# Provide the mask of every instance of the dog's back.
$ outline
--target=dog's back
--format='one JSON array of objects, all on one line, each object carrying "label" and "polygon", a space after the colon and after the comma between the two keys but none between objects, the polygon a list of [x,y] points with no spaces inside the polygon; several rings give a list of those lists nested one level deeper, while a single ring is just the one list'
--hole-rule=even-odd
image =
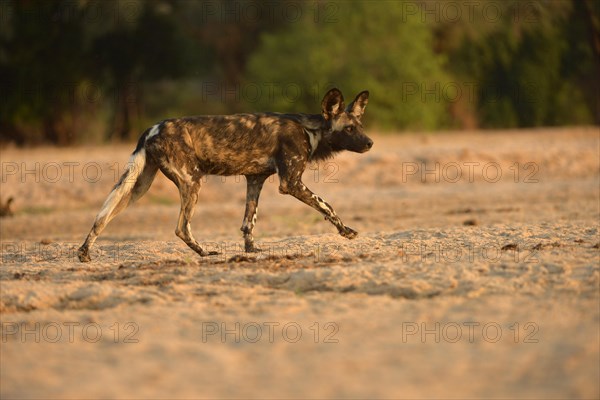
[{"label": "dog's back", "polygon": [[183,160],[177,160],[184,154],[188,155],[192,152],[195,156],[194,163],[185,169],[189,171],[196,168],[204,174],[225,175],[239,175],[272,174],[276,172],[274,161],[282,141],[306,141],[302,125],[288,118],[284,118],[272,113],[258,113],[256,114],[240,114],[224,116],[207,116],[189,117],[166,120],[158,124],[158,133],[154,134],[148,133],[145,146],[149,156],[160,165],[170,163],[183,164]]}]

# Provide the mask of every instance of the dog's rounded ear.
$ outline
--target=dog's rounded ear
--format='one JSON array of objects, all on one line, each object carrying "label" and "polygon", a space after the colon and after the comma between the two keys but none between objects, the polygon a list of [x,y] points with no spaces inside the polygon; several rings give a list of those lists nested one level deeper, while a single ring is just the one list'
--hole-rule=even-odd
[{"label": "dog's rounded ear", "polygon": [[333,88],[326,93],[322,101],[322,115],[326,120],[330,120],[341,114],[344,110],[344,101],[343,96],[340,90],[336,88]]},{"label": "dog's rounded ear", "polygon": [[345,112],[351,113],[359,119],[360,119],[364,113],[367,103],[368,105],[369,91],[363,91],[358,94],[352,103],[351,102]]}]

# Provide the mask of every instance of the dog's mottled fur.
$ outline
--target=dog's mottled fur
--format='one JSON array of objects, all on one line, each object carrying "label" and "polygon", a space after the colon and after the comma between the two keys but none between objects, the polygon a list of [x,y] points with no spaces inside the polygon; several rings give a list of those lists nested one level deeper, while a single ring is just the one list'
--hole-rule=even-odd
[{"label": "dog's mottled fur", "polygon": [[203,250],[191,233],[190,221],[193,214],[201,184],[201,178],[205,175],[245,175],[247,182],[246,208],[242,228],[247,252],[259,251],[254,245],[253,232],[256,221],[258,199],[264,182],[270,176],[277,173],[280,180],[279,191],[283,194],[290,194],[318,211],[337,228],[342,236],[351,239],[357,235],[356,231],[344,225],[329,204],[309,190],[301,181],[302,174],[309,162],[326,159],[343,150],[362,153],[370,149],[374,142],[364,134],[361,119],[368,101],[369,93],[362,91],[346,109],[342,94],[338,89],[332,89],[323,97],[321,114],[291,114],[269,113],[243,114],[224,116],[199,116],[165,120],[145,131],[140,138],[127,169],[106,200],[87,238],[78,251],[78,257],[83,262],[90,261],[89,249],[110,220],[125,208],[146,193],[159,169],[178,186],[181,200],[181,209],[175,232],[188,246],[202,256],[217,254]]}]

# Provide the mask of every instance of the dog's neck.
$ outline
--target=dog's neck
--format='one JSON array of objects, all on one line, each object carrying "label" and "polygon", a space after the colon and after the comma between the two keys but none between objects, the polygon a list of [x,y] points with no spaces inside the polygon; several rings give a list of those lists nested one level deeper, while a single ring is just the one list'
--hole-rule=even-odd
[{"label": "dog's neck", "polygon": [[341,149],[337,149],[335,145],[332,141],[332,131],[331,122],[327,120],[320,114],[301,114],[300,121],[309,136],[311,148],[310,161],[318,161],[332,158],[336,153],[341,151]]},{"label": "dog's neck", "polygon": [[332,140],[332,129],[331,122],[327,120],[320,114],[300,114],[284,114],[282,115],[302,125],[309,139],[309,157],[310,161],[317,161],[329,159],[342,150],[336,147]]}]

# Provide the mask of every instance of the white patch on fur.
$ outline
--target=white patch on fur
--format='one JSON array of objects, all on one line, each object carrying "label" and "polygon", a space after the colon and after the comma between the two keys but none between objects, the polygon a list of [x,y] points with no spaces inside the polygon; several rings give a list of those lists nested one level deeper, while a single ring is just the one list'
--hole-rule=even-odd
[{"label": "white patch on fur", "polygon": [[252,230],[256,224],[257,219],[258,207],[256,207],[252,216],[251,221],[248,221],[245,217],[244,219],[242,227],[242,230],[249,228]]},{"label": "white patch on fur", "polygon": [[168,164],[168,169],[179,178],[183,181],[189,183],[190,183],[194,182],[193,177],[189,174],[185,165],[180,169],[174,164]]},{"label": "white patch on fur", "polygon": [[189,174],[185,165],[184,165],[181,170],[182,174],[179,176],[187,182],[193,182],[193,177]]},{"label": "white patch on fur", "polygon": [[308,136],[311,148],[311,152],[310,156],[312,157],[312,156],[317,148],[322,136],[321,132],[319,130],[316,134],[306,129],[304,129],[305,132]]},{"label": "white patch on fur", "polygon": [[111,219],[111,214],[124,196],[131,193],[138,178],[141,174],[146,164],[146,153],[144,147],[140,151],[132,155],[128,163],[128,166],[122,181],[118,186],[113,189],[104,203],[100,212],[97,217],[97,219],[101,219],[109,215],[109,219],[106,223]]},{"label": "white patch on fur", "polygon": [[340,103],[338,103],[334,104],[331,108],[331,114],[335,115],[337,114],[340,107]]},{"label": "white patch on fur", "polygon": [[270,157],[264,156],[265,157],[256,158],[254,159],[253,163],[259,166],[268,165],[269,165],[272,159]]},{"label": "white patch on fur", "polygon": [[324,211],[324,213],[331,215],[335,215],[335,213],[331,208],[331,207],[326,204],[320,197],[314,194],[313,193],[312,198],[315,199],[323,211],[324,210],[326,210],[326,212]]},{"label": "white patch on fur", "polygon": [[147,140],[158,134],[159,134],[159,124],[157,124],[153,126],[150,131],[149,134],[146,139]]},{"label": "white patch on fur", "polygon": [[347,119],[343,118],[337,118],[339,119],[334,119],[332,122],[332,130],[335,131],[340,131],[344,128],[345,124],[347,121]]},{"label": "white patch on fur", "polygon": [[242,120],[243,125],[244,123],[245,128],[249,129],[253,129],[255,126],[255,122],[249,119],[246,119]]}]

